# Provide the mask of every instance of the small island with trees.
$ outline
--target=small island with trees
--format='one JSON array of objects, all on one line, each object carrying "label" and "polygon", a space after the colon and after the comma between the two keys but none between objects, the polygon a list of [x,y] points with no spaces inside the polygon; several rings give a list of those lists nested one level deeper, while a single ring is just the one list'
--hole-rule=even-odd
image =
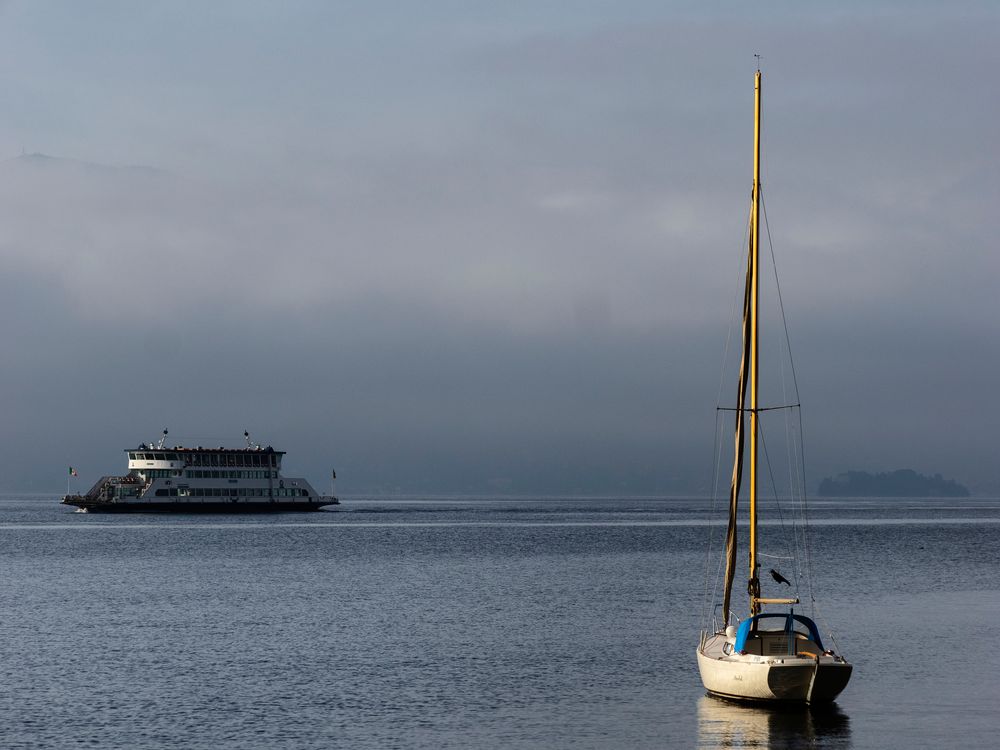
[{"label": "small island with trees", "polygon": [[939,473],[932,476],[926,476],[909,469],[902,469],[890,472],[870,473],[863,471],[849,471],[836,476],[823,479],[819,486],[818,495],[826,497],[969,497],[969,489],[954,480],[943,478]]}]

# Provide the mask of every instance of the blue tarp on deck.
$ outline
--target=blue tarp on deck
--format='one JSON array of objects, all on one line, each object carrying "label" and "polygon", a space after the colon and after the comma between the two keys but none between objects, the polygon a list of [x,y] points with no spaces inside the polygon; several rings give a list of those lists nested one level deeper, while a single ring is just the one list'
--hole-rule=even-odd
[{"label": "blue tarp on deck", "polygon": [[742,622],[738,629],[733,651],[738,653],[745,650],[747,640],[752,633],[758,631],[758,624],[760,620],[781,618],[785,620],[785,633],[793,631],[795,620],[807,627],[810,639],[823,651],[823,647],[817,627],[810,618],[792,613],[767,613],[757,615]]}]

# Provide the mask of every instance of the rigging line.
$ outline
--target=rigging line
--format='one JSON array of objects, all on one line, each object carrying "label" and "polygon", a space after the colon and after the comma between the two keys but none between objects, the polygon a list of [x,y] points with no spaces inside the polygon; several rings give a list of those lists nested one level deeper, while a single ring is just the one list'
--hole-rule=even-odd
[{"label": "rigging line", "polygon": [[[797,450],[794,443],[796,438],[792,425],[792,416],[789,410],[785,410],[783,416],[785,439],[786,465],[787,469],[789,494],[793,510],[793,520],[792,535],[795,558],[793,564],[798,581],[802,581],[798,530],[794,523],[794,511],[798,497],[798,486],[796,482],[796,467]],[[782,398],[783,402],[787,403],[792,400],[788,394],[788,362],[790,362],[790,344],[788,338],[786,325],[786,335],[784,339],[778,337],[779,356],[778,356]],[[773,243],[769,243],[771,247],[772,266],[775,270],[776,287],[777,283],[776,269],[777,265],[773,249]],[[798,392],[794,397],[798,401]]]},{"label": "rigging line", "polygon": [[[807,494],[806,485],[807,481],[805,457],[804,441],[801,441],[800,452],[802,491],[801,505],[803,522],[803,544],[811,605],[815,612],[816,604],[813,583],[813,572],[811,563],[810,544],[809,537],[810,531],[807,508]],[[802,410],[799,409],[799,435],[804,435],[802,420]]]},{"label": "rigging line", "polygon": [[[801,397],[797,381],[797,375],[790,341],[790,337],[777,268],[772,239],[766,209],[766,205],[762,185],[760,191],[760,197],[773,272],[785,338],[786,349],[790,366],[796,401],[801,402]],[[803,533],[803,548],[806,554],[808,579],[812,598],[812,575],[808,553],[809,549],[808,532],[808,525],[806,509],[806,481],[804,451],[804,445],[800,445],[804,438],[804,433],[802,423],[802,413],[799,409],[799,451],[801,469],[800,486],[802,491],[801,502],[801,510],[804,524]]]},{"label": "rigging line", "polygon": [[[744,232],[738,255],[739,259],[736,287],[737,291],[733,298],[729,319],[727,334],[720,370],[720,378],[717,396],[717,407],[721,403],[725,380],[726,365],[733,335],[736,308],[740,298],[740,288],[739,279],[742,275],[746,264],[745,260],[749,251],[749,237],[752,214],[752,203],[747,210]],[[716,447],[712,453],[716,453],[711,506],[711,515],[715,516],[721,470],[722,450],[719,440],[721,430],[717,411],[714,435]],[[717,571],[711,598],[705,604],[704,622],[708,622],[711,618],[712,603],[718,591],[719,572]],[[711,559],[710,555],[706,561],[706,594],[707,592]],[[728,612],[723,612],[724,623],[728,623]],[[713,529],[709,526],[710,549]],[[722,562],[720,557],[720,571]]]},{"label": "rigging line", "polygon": [[[785,420],[786,436],[788,440],[787,449],[789,484],[790,493],[797,506],[793,503],[793,507],[797,507],[799,513],[802,513],[801,501],[803,488],[800,482],[800,474],[798,469],[799,447],[801,440],[801,435],[797,435],[791,414],[785,413]],[[800,530],[796,527],[794,536],[796,560],[795,562],[801,581],[804,577],[802,568],[804,555],[805,539],[800,540]]]},{"label": "rigging line", "polygon": [[[773,468],[770,459],[764,434],[763,424],[758,422],[760,440],[768,470],[768,474],[770,478],[772,490],[774,494],[774,501],[778,512],[780,528],[785,531],[785,526],[776,484],[774,478]],[[795,587],[798,591],[798,575],[793,571],[793,579],[795,579]],[[787,535],[784,539],[785,552],[789,554]],[[793,521],[793,537],[794,535],[794,519]]]},{"label": "rigging line", "polygon": [[[702,609],[702,623],[705,625],[709,624],[711,603],[714,599],[714,590],[711,599],[709,595],[710,575],[714,535],[714,528],[708,523],[708,538],[705,569],[704,590]],[[714,442],[713,449],[713,482],[710,513],[714,518],[721,461],[719,418],[717,411],[713,435]]]},{"label": "rigging line", "polygon": [[737,291],[733,299],[729,319],[729,323],[720,372],[720,380],[717,398],[717,405],[721,403],[725,379],[726,364],[732,338],[735,318],[735,312],[742,288],[738,281],[745,271],[746,265],[745,261],[746,255],[749,251],[748,243],[752,210],[748,209],[747,217],[739,257],[740,262],[736,285]]},{"label": "rigging line", "polygon": [[[717,412],[716,419],[716,438],[719,449],[719,457],[716,468],[716,474],[712,502],[712,514],[714,518],[717,499],[719,498],[718,486],[721,476],[722,442],[719,438],[722,434],[724,426]],[[715,575],[712,579],[713,583],[712,595],[707,603],[706,623],[711,624],[712,613],[714,608],[712,603],[716,601],[719,586],[719,582],[722,577],[722,571],[726,556],[719,556]],[[724,625],[728,623],[729,613],[724,611],[723,615]],[[709,559],[708,567],[711,561]]]},{"label": "rigging line", "polygon": [[795,392],[795,397],[797,401],[801,401],[797,381],[797,377],[790,343],[790,339],[778,274],[771,235],[767,218],[766,206],[764,199],[762,186],[759,188],[762,211],[764,215],[765,226],[772,263],[772,269],[775,280],[776,288],[782,320],[789,360]]},{"label": "rigging line", "polygon": [[748,413],[755,412],[757,413],[780,410],[788,410],[802,407],[801,404],[795,403],[772,407],[750,408],[728,407],[717,407],[717,411],[734,412],[744,412]]},{"label": "rigging line", "polygon": [[773,559],[788,560],[795,560],[794,556],[783,556],[767,554],[767,553],[758,552],[757,555],[759,557],[765,557]]}]

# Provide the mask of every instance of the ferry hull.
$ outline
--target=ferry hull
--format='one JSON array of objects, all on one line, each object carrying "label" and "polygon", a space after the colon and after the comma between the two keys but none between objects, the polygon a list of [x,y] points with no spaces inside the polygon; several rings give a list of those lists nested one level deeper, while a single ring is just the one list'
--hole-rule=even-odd
[{"label": "ferry hull", "polygon": [[75,506],[87,512],[102,513],[174,513],[193,514],[202,513],[225,514],[268,513],[280,513],[318,511],[325,507],[339,504],[338,500],[334,499],[323,502],[236,502],[177,503],[167,502],[97,502],[89,501],[85,498],[65,497],[61,504]]}]

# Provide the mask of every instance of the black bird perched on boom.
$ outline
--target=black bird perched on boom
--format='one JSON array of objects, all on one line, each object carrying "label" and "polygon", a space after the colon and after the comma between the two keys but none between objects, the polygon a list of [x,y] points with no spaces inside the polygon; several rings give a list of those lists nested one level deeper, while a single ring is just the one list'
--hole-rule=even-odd
[{"label": "black bird perched on boom", "polygon": [[783,583],[789,586],[791,585],[789,581],[777,571],[774,569],[770,569],[770,575],[775,581],[779,583]]}]

